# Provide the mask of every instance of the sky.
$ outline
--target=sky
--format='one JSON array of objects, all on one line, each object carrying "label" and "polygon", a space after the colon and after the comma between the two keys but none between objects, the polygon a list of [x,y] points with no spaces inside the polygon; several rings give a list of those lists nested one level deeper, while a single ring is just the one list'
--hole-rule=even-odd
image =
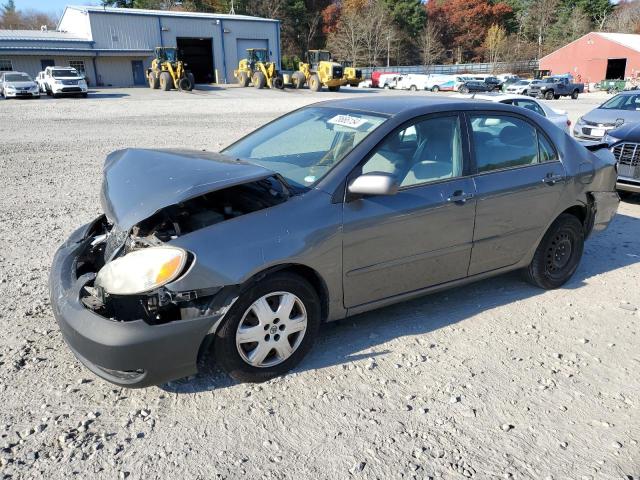
[{"label": "sky", "polygon": [[[47,12],[62,12],[66,5],[99,5],[101,0],[25,0],[14,0],[18,10],[25,10],[32,9]],[[5,2],[0,0],[0,4]]]}]

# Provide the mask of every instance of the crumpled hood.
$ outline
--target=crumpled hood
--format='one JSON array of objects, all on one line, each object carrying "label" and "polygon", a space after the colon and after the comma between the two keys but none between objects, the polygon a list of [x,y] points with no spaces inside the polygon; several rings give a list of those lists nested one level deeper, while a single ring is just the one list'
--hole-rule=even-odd
[{"label": "crumpled hood", "polygon": [[148,218],[161,209],[210,192],[271,176],[275,172],[256,165],[232,159],[219,153],[181,150],[161,150],[127,149],[114,152],[107,157],[104,167],[104,175],[101,194],[101,203],[108,220],[116,225],[120,231],[127,231],[136,224]]},{"label": "crumpled hood", "polygon": [[609,131],[609,135],[613,137],[618,138],[623,141],[638,143],[640,143],[640,123],[625,123],[622,127]]}]

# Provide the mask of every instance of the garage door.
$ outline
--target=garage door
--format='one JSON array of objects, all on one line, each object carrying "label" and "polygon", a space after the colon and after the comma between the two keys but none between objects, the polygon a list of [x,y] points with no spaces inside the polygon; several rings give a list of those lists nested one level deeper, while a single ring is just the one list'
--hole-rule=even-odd
[{"label": "garage door", "polygon": [[268,40],[264,39],[237,39],[237,57],[238,61],[242,59],[246,58],[246,50],[250,48],[261,49],[268,49]]},{"label": "garage door", "polygon": [[193,74],[197,83],[211,83],[215,81],[214,70],[212,42],[212,38],[177,38],[177,46],[180,52],[180,58],[187,64],[186,69],[190,70]]}]

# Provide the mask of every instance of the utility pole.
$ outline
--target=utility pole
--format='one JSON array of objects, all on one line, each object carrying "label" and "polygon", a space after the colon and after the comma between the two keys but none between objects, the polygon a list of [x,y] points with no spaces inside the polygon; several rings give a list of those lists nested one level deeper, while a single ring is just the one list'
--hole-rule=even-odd
[{"label": "utility pole", "polygon": [[231,7],[229,13],[231,15],[235,15],[234,2],[234,0],[231,0]]},{"label": "utility pole", "polygon": [[387,67],[391,66],[390,65],[390,32],[388,32],[387,35]]}]

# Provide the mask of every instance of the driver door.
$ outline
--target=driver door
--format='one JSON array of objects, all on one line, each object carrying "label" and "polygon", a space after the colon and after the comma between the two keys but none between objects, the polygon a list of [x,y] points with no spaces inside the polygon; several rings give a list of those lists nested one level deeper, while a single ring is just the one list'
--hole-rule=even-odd
[{"label": "driver door", "polygon": [[393,174],[400,186],[396,195],[382,196],[370,196],[349,199],[349,194],[343,208],[343,282],[345,307],[349,308],[465,277],[469,267],[473,235],[475,212],[475,189],[473,180],[468,177],[467,141],[458,113],[423,117],[390,134],[352,174],[350,180],[363,173],[381,172]]}]

